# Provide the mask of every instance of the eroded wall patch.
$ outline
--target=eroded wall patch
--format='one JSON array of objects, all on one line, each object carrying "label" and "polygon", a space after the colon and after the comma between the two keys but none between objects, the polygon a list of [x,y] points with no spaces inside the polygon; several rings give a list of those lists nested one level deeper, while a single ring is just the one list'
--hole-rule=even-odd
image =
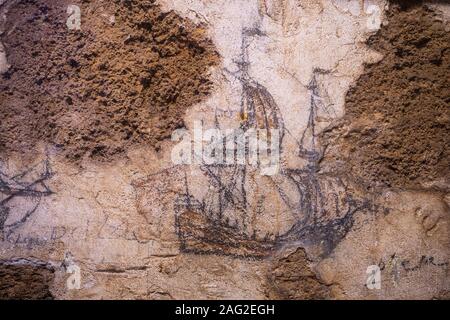
[{"label": "eroded wall patch", "polygon": [[202,100],[211,91],[212,83],[208,78],[210,67],[218,63],[218,56],[211,41],[206,37],[206,30],[178,16],[173,12],[162,12],[155,1],[74,1],[81,9],[81,30],[67,30],[67,2],[63,1],[34,0],[30,1],[20,1],[9,9],[5,34],[0,38],[5,46],[11,68],[0,79],[0,108],[2,115],[0,126],[0,150],[31,150],[40,141],[54,143],[70,160],[79,160],[85,155],[101,160],[124,152],[132,145],[144,143],[157,148],[160,140],[169,138],[174,129],[183,126],[183,117],[186,109]]},{"label": "eroded wall patch", "polygon": [[298,247],[296,250],[276,260],[268,274],[268,297],[271,299],[292,299],[296,300],[315,299],[327,299],[330,295],[330,288],[320,281],[311,267],[311,264],[304,249]]},{"label": "eroded wall patch", "polygon": [[423,183],[439,179],[448,179],[448,169],[450,165],[450,154],[447,146],[450,145],[449,73],[450,69],[450,36],[443,22],[436,19],[434,12],[420,2],[404,2],[393,3],[387,15],[387,22],[378,33],[369,39],[368,45],[383,54],[384,58],[378,63],[367,66],[365,72],[348,92],[346,103],[345,125],[333,133],[338,141],[335,145],[331,144],[327,157],[339,165],[332,170],[338,170],[343,167],[365,183],[379,186],[417,188]]},{"label": "eroded wall patch", "polygon": [[54,278],[54,270],[47,266],[34,263],[21,262],[17,263],[0,262],[0,299],[17,299],[46,300],[52,299],[54,298],[50,290],[51,285]]}]

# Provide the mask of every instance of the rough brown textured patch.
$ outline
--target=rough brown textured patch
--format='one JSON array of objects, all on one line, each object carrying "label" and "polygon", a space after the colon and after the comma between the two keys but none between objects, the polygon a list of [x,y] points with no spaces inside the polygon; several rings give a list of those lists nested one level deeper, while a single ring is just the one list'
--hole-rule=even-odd
[{"label": "rough brown textured patch", "polygon": [[309,300],[314,299],[325,299],[330,296],[329,287],[321,283],[318,279],[316,275],[312,270],[306,253],[303,248],[297,248],[296,250],[288,255],[277,260],[273,265],[268,275],[268,297],[271,299]]},{"label": "rough brown textured patch", "polygon": [[433,12],[418,1],[402,2],[402,4],[394,3],[387,14],[388,24],[383,26],[379,32],[368,40],[369,46],[383,54],[384,58],[378,63],[368,66],[353,88],[348,92],[346,103],[345,125],[339,134],[343,136],[335,146],[330,148],[327,157],[331,158],[367,184],[383,186],[416,188],[420,183],[448,177],[450,164],[450,107],[449,77],[450,69],[450,35],[441,21],[437,21]]},{"label": "rough brown textured patch", "polygon": [[250,258],[263,258],[269,256],[273,251],[276,244],[272,241],[259,241],[246,236],[239,233],[239,230],[228,225],[209,219],[203,215],[192,211],[185,211],[176,218],[177,232],[180,238],[181,244],[181,249],[185,252],[193,252],[199,254],[210,254],[229,255],[237,257]]},{"label": "rough brown textured patch", "polygon": [[0,264],[0,299],[6,300],[10,299],[14,299],[48,300],[53,298],[49,288],[54,277],[54,272],[47,267],[24,264],[14,265]]},{"label": "rough brown textured patch", "polygon": [[186,109],[204,99],[210,92],[212,84],[208,79],[210,67],[218,63],[218,56],[211,41],[207,39],[205,29],[178,16],[173,12],[163,13],[154,1],[79,1],[69,2],[81,6],[81,31],[69,31],[66,26],[68,1],[31,0],[20,1],[9,10],[5,33],[1,39],[5,45],[11,69],[0,80],[0,107],[2,118],[0,125],[0,151],[19,150],[31,150],[40,141],[54,143],[70,160],[79,160],[85,155],[100,160],[108,160],[112,156],[121,154],[134,144],[147,144],[158,148],[160,140],[169,138],[174,129],[183,126],[183,117]]}]

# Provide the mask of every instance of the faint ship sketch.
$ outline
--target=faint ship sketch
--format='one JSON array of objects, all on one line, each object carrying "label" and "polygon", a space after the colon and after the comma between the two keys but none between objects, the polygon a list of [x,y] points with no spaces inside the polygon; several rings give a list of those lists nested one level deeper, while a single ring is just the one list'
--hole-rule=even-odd
[{"label": "faint ship sketch", "polygon": [[[324,71],[316,69],[308,87],[310,92],[309,121],[303,133],[298,139],[298,156],[306,161],[306,166],[298,169],[281,168],[280,174],[274,177],[258,177],[258,173],[248,166],[224,165],[202,165],[201,169],[208,180],[209,190],[203,198],[197,199],[190,192],[189,181],[185,178],[185,192],[179,194],[175,202],[176,228],[182,251],[203,254],[222,254],[240,257],[263,258],[269,255],[281,245],[293,242],[313,242],[322,243],[324,254],[328,253],[352,227],[354,223],[354,215],[358,212],[366,212],[371,210],[370,202],[353,196],[349,186],[340,178],[319,174],[319,162],[322,155],[317,143],[316,122],[319,109],[325,107],[321,99],[316,75]],[[268,130],[277,128],[280,132],[280,146],[283,146],[283,139],[287,133],[281,112],[273,97],[265,87],[252,79],[248,72],[247,38],[262,33],[252,29],[243,31],[242,52],[239,73],[235,75],[242,84],[241,116],[241,129],[246,130],[250,128]],[[283,228],[278,227],[276,221],[281,218],[289,217]],[[272,231],[260,226],[263,220],[265,226],[273,224]],[[264,183],[264,190],[257,192],[259,182]]]}]

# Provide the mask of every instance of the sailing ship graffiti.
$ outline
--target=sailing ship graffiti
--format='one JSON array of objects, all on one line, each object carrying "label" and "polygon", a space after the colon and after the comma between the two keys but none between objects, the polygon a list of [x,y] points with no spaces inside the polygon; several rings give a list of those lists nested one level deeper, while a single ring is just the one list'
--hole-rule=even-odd
[{"label": "sailing ship graffiti", "polygon": [[[294,168],[284,165],[282,160],[277,175],[261,175],[258,169],[246,164],[204,163],[195,166],[176,166],[141,183],[138,187],[156,190],[154,196],[166,189],[170,174],[178,176],[171,181],[183,181],[179,191],[175,194],[172,209],[175,214],[175,231],[178,237],[181,251],[199,254],[211,254],[260,259],[267,257],[284,245],[294,243],[308,243],[319,244],[323,255],[327,255],[355,225],[357,214],[370,218],[376,209],[373,203],[362,195],[353,184],[343,177],[335,176],[320,171],[320,161],[324,153],[318,140],[317,123],[319,116],[330,112],[330,106],[325,102],[323,89],[319,82],[322,75],[326,74],[327,70],[315,69],[307,88],[310,98],[307,125],[299,136],[291,133],[286,126],[280,107],[268,89],[252,77],[249,71],[248,42],[252,37],[265,35],[257,29],[247,29],[243,31],[240,61],[236,62],[240,71],[231,73],[239,82],[241,87],[240,124],[236,130],[245,131],[253,129],[266,131],[266,136],[271,138],[271,130],[277,130],[281,155],[288,151],[283,150],[283,141],[288,138],[296,141],[296,155],[304,165]],[[216,119],[215,129],[221,130],[220,122]],[[251,152],[245,144],[245,153]],[[140,197],[147,197],[143,191]],[[159,183],[158,179],[166,181]]]},{"label": "sailing ship graffiti", "polygon": [[[324,254],[329,253],[354,225],[356,213],[374,213],[374,205],[367,199],[358,197],[348,182],[342,178],[319,173],[322,151],[317,140],[316,122],[318,113],[329,112],[322,98],[317,78],[326,70],[315,69],[308,87],[310,98],[308,123],[298,140],[298,157],[302,158],[306,164],[301,168],[282,168],[277,176],[258,177],[257,172],[248,166],[202,165],[200,168],[208,180],[209,191],[200,199],[196,198],[190,193],[189,180],[185,178],[185,192],[179,194],[175,202],[176,224],[176,231],[179,237],[182,251],[203,254],[221,254],[241,257],[264,258],[284,244],[295,242],[313,242],[322,244]],[[280,133],[280,146],[282,154],[283,139],[290,133],[286,128],[281,111],[275,100],[267,89],[251,77],[248,70],[249,62],[247,49],[249,36],[263,36],[259,30],[252,29],[243,31],[242,52],[239,72],[236,76],[242,84],[241,117],[242,121],[239,129],[246,130],[251,128],[267,130],[268,137],[271,129],[277,129]],[[266,190],[256,190],[260,184]],[[277,224],[280,218],[286,221]]]}]

